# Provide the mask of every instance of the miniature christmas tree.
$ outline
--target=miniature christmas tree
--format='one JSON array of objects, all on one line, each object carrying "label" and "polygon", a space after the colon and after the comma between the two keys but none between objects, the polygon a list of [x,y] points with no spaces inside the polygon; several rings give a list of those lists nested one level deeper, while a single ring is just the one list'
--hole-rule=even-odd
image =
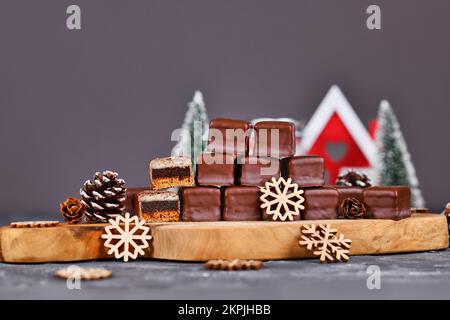
[{"label": "miniature christmas tree", "polygon": [[202,153],[206,146],[206,140],[205,136],[209,126],[209,122],[202,93],[200,91],[196,91],[192,100],[188,105],[188,109],[185,116],[178,142],[172,150],[172,156],[183,156],[191,158],[194,170],[195,170],[195,162],[198,156]]},{"label": "miniature christmas tree", "polygon": [[406,185],[411,187],[411,206],[421,208],[426,206],[419,186],[419,182],[405,141],[398,122],[394,112],[387,101],[383,100],[380,105],[378,116],[378,121],[379,129],[377,133],[377,144],[380,150],[379,157],[379,166],[378,171],[380,185]]}]

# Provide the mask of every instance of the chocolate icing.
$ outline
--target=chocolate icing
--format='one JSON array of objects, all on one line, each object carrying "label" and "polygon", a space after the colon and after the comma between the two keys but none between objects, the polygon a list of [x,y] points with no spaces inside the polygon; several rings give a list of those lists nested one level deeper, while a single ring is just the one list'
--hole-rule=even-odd
[{"label": "chocolate icing", "polygon": [[[251,127],[251,123],[241,120],[224,119],[220,118],[211,120],[209,127],[210,127],[207,151],[221,153],[227,153],[235,156],[238,155],[248,155],[249,151],[249,130]],[[214,141],[212,134],[214,130],[218,130],[221,134],[223,139],[215,139]],[[233,138],[233,143],[226,144],[227,135],[231,133],[233,133],[231,137],[229,135],[228,138]],[[242,134],[243,139],[239,138],[239,134]]]},{"label": "chocolate icing", "polygon": [[283,174],[285,178],[292,178],[293,182],[297,183],[301,187],[318,187],[323,186],[325,182],[324,177],[324,159],[319,156],[298,156],[282,160],[283,168]]},{"label": "chocolate icing", "polygon": [[221,193],[219,188],[211,187],[190,187],[186,188],[182,188],[180,192],[182,201],[182,221],[193,221],[197,222],[208,221],[221,221]]},{"label": "chocolate icing", "polygon": [[[254,155],[259,156],[277,157],[279,158],[292,157],[296,151],[295,130],[295,126],[292,122],[276,121],[263,121],[255,124],[255,139],[256,139]],[[279,130],[279,137],[278,150],[272,150],[271,132],[274,128]],[[275,142],[273,146],[276,146]]]},{"label": "chocolate icing", "polygon": [[405,186],[379,186],[377,187],[364,188],[363,193],[364,201],[367,211],[366,218],[381,219],[390,219],[397,220],[409,217],[411,214],[410,200],[411,196],[410,188]]},{"label": "chocolate icing", "polygon": [[220,155],[216,154],[213,156],[221,162],[219,163],[214,163],[210,164],[205,158],[211,156],[207,154],[202,154],[199,158],[197,165],[196,180],[197,185],[202,186],[229,186],[234,185],[235,179],[235,171],[234,156],[224,154]]},{"label": "chocolate icing", "polygon": [[[263,158],[255,157],[245,157],[238,159],[238,182],[240,185],[253,186],[262,186],[274,176],[277,180],[280,176],[280,163],[278,159],[262,157]],[[268,171],[269,170],[273,171],[273,174],[266,175],[264,171]]]},{"label": "chocolate icing", "polygon": [[223,200],[223,219],[226,221],[253,221],[262,219],[262,211],[260,208],[260,203],[259,198],[261,194],[259,188],[255,186],[234,186],[225,188]]},{"label": "chocolate icing", "polygon": [[305,220],[307,220],[337,219],[338,215],[337,206],[338,208],[338,192],[336,189],[329,187],[325,187],[321,188],[317,188],[305,189],[304,197],[305,199],[305,210],[303,211],[302,218]]}]

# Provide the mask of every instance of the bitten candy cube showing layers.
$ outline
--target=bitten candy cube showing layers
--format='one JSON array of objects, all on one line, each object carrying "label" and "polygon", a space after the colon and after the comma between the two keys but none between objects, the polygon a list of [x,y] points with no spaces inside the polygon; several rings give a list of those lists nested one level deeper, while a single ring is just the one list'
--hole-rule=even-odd
[{"label": "bitten candy cube showing layers", "polygon": [[232,187],[227,187],[224,192],[223,197],[223,220],[228,221],[253,221],[262,219],[262,212],[259,199],[261,194],[259,187],[253,186],[234,186]]},{"label": "bitten candy cube showing layers", "polygon": [[255,130],[255,146],[254,155],[256,156],[280,158],[291,157],[295,154],[296,150],[295,131],[295,126],[292,122],[276,121],[262,121],[255,124],[254,128]]},{"label": "bitten candy cube showing layers", "polygon": [[301,217],[305,220],[313,220],[334,219],[338,219],[338,210],[337,212],[339,194],[337,190],[328,186],[323,188],[304,189],[305,209]]},{"label": "bitten candy cube showing layers", "polygon": [[410,201],[411,195],[410,188],[405,186],[379,186],[377,187],[370,187],[363,190],[363,196],[367,211],[367,218],[378,219],[390,219],[397,220],[410,217],[411,213]]},{"label": "bitten candy cube showing layers", "polygon": [[155,159],[150,162],[149,169],[152,189],[156,190],[168,188],[187,186],[192,186],[195,184],[191,161],[189,158],[183,157],[169,157],[165,158],[161,158]]},{"label": "bitten candy cube showing layers", "polygon": [[181,190],[182,208],[182,220],[185,221],[197,222],[214,221],[221,221],[221,192],[219,188],[213,187],[192,187],[190,188],[184,188]]},{"label": "bitten candy cube showing layers", "polygon": [[285,178],[289,177],[296,183],[301,187],[318,187],[323,186],[325,182],[324,177],[324,159],[319,156],[298,156],[290,158],[284,159],[282,160],[284,171],[283,176],[284,174]]},{"label": "bitten candy cube showing layers", "polygon": [[240,155],[248,155],[249,151],[249,138],[251,126],[251,123],[242,120],[222,119],[214,119],[210,121],[209,130],[209,134],[207,150],[208,152],[217,153],[227,153],[235,156]]},{"label": "bitten candy cube showing layers", "polygon": [[237,168],[238,176],[238,182],[240,185],[251,186],[263,186],[267,181],[271,181],[271,177],[278,179],[280,176],[280,161],[274,158],[260,157],[242,157],[238,159],[238,170]]},{"label": "bitten candy cube showing layers", "polygon": [[226,154],[210,154],[206,153],[199,156],[197,163],[196,181],[198,186],[229,186],[234,185],[235,179],[235,160],[234,156]]},{"label": "bitten candy cube showing layers", "polygon": [[137,203],[136,205],[139,217],[146,220],[148,222],[173,222],[180,221],[180,210],[178,193],[170,191],[144,191],[137,194]]}]

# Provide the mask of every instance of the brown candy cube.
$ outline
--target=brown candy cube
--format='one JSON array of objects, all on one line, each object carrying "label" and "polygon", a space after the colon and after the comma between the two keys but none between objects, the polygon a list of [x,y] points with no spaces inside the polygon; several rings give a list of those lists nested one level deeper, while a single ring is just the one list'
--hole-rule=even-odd
[{"label": "brown candy cube", "polygon": [[270,181],[272,177],[278,179],[280,176],[280,161],[274,158],[260,157],[243,157],[238,159],[238,168],[239,168],[238,182],[240,185],[253,186],[264,186],[265,182]]},{"label": "brown candy cube", "polygon": [[249,151],[249,137],[251,125],[249,122],[240,120],[224,119],[214,119],[210,121],[209,130],[209,134],[207,150],[208,152],[219,153],[227,153],[235,156],[240,155],[248,155]]},{"label": "brown candy cube", "polygon": [[221,192],[219,188],[211,187],[189,187],[181,189],[182,213],[182,220],[185,221],[199,222],[210,221],[221,221]]},{"label": "brown candy cube", "polygon": [[235,159],[233,156],[226,154],[210,154],[206,153],[199,156],[197,163],[196,183],[200,186],[229,186],[234,185],[235,179]]},{"label": "brown candy cube", "polygon": [[262,219],[262,211],[260,207],[260,191],[258,187],[254,186],[234,186],[232,187],[227,187],[224,192],[223,201],[223,220],[228,221],[254,221]]},{"label": "brown candy cube", "polygon": [[292,177],[293,182],[297,183],[300,187],[319,187],[324,185],[324,159],[319,156],[298,156],[290,158],[283,159],[284,172],[285,178]]},{"label": "brown candy cube", "polygon": [[304,197],[305,199],[305,210],[303,213],[302,218],[305,220],[313,220],[334,219],[338,219],[338,192],[336,189],[329,187],[325,187],[323,188],[317,188],[305,189]]},{"label": "brown candy cube", "polygon": [[291,157],[295,154],[296,150],[295,131],[295,126],[292,122],[278,121],[262,121],[255,124],[254,128],[255,130],[255,147],[254,154],[255,156],[280,158]]},{"label": "brown candy cube", "polygon": [[370,187],[363,190],[364,203],[365,203],[367,211],[366,217],[374,219],[390,219],[397,220],[409,217],[411,214],[410,200],[411,196],[410,188],[405,186],[381,186],[377,187]]}]

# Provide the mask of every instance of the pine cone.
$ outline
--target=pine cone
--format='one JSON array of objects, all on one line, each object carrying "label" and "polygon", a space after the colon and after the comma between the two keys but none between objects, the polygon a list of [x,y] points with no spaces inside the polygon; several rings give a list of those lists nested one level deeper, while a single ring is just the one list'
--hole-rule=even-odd
[{"label": "pine cone", "polygon": [[343,216],[344,214],[343,218],[352,219],[360,219],[365,217],[366,211],[364,204],[362,202],[355,198],[347,198],[342,201],[341,206]]},{"label": "pine cone", "polygon": [[450,215],[450,204],[449,202],[446,206],[445,210],[445,214]]},{"label": "pine cone", "polygon": [[70,224],[77,224],[81,222],[86,210],[84,205],[79,199],[75,198],[68,198],[67,200],[60,204],[60,211],[62,214],[64,218],[64,220]]},{"label": "pine cone", "polygon": [[372,186],[372,182],[370,176],[369,178],[366,174],[356,171],[352,170],[348,170],[345,174],[341,175],[337,178],[336,184],[340,186],[355,186],[359,187],[364,188]]},{"label": "pine cone", "polygon": [[449,231],[450,229],[450,204],[449,202],[446,206],[445,210],[444,211],[445,216],[446,214],[448,224],[449,226]]},{"label": "pine cone", "polygon": [[110,171],[104,171],[101,173],[96,171],[95,175],[91,181],[86,181],[80,191],[82,202],[86,208],[86,217],[89,222],[101,223],[106,222],[110,219],[122,214],[125,208],[126,190],[124,186],[125,182],[123,179],[118,179],[118,173]]}]

